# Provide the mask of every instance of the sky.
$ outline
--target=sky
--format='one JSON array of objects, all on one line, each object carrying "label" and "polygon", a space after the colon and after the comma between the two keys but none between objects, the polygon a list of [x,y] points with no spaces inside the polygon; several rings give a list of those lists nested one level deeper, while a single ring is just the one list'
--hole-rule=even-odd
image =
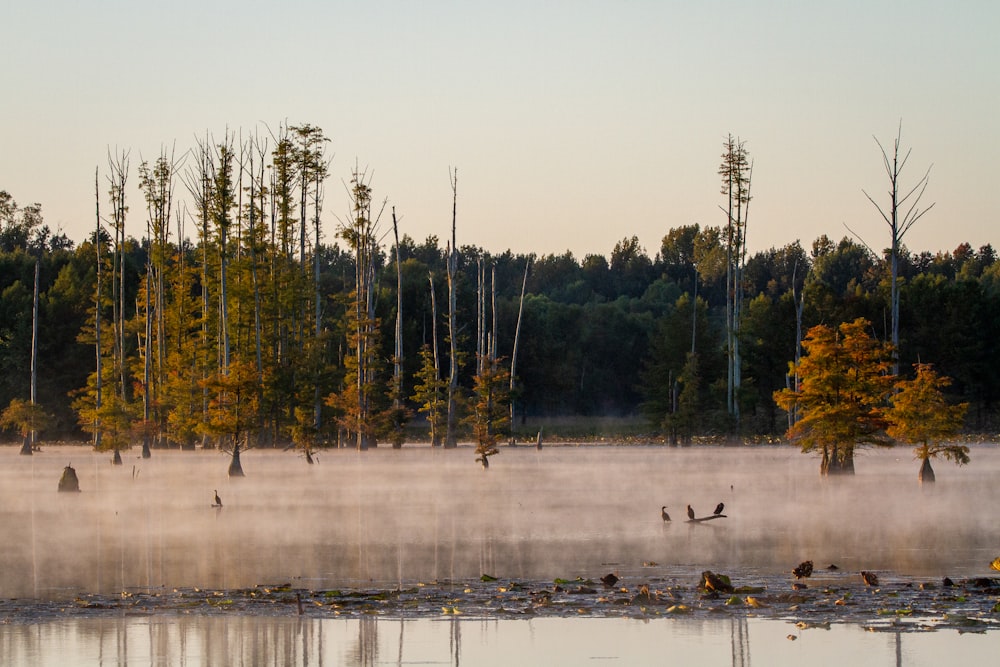
[{"label": "sky", "polygon": [[[108,152],[129,151],[134,187],[139,163],[167,150],[182,154],[200,139],[308,123],[323,129],[332,161],[322,225],[329,242],[349,208],[346,186],[356,165],[368,170],[375,199],[396,208],[401,233],[418,240],[451,236],[451,168],[458,172],[457,239],[490,251],[609,255],[617,242],[635,235],[652,258],[668,230],[685,224],[724,225],[718,166],[727,134],[743,140],[754,163],[747,241],[752,252],[827,235],[836,240],[853,233],[875,250],[888,246],[888,227],[864,193],[888,207],[888,182],[877,140],[889,151],[900,132],[902,151],[911,150],[900,184],[905,191],[931,170],[921,206],[935,205],[903,238],[910,251],[950,251],[962,242],[1000,245],[995,195],[1000,151],[1000,4],[994,0],[787,2],[609,0],[360,2],[295,0],[78,2],[7,0],[0,35],[0,185],[21,205],[40,202],[46,225],[80,243],[94,226],[95,169],[106,209]],[[128,233],[139,238],[145,231],[145,207],[138,189],[130,188]]]}]

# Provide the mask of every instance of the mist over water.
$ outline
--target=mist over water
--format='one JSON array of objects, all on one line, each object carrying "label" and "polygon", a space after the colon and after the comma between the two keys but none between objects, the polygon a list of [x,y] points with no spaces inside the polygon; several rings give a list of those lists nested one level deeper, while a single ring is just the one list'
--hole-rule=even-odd
[{"label": "mist over water", "polygon": [[[818,460],[789,447],[560,446],[503,448],[485,471],[476,464],[471,446],[450,450],[408,445],[401,449],[321,451],[314,466],[292,451],[250,450],[241,455],[246,478],[228,478],[229,456],[213,451],[154,450],[152,459],[140,460],[138,447],[123,454],[125,465],[111,466],[109,453],[95,453],[85,447],[46,447],[32,457],[19,456],[17,447],[0,448],[0,597],[68,598],[81,593],[109,594],[186,587],[220,589],[284,583],[315,590],[474,579],[485,573],[505,579],[546,581],[605,573],[685,578],[707,568],[749,578],[787,572],[801,560],[812,559],[818,571],[834,562],[843,570],[878,570],[884,579],[895,574],[926,577],[990,575],[989,562],[1000,554],[1000,527],[991,510],[1000,500],[1000,449],[993,445],[973,446],[970,466],[935,461],[938,482],[921,486],[916,479],[919,466],[908,449],[869,451],[858,456],[854,478],[821,479]],[[82,493],[58,493],[57,482],[67,463],[76,469]],[[727,518],[693,524],[685,523],[687,503],[705,517],[722,501]],[[667,505],[673,521],[661,521],[660,505]],[[220,510],[211,507],[216,489],[224,504]]]}]

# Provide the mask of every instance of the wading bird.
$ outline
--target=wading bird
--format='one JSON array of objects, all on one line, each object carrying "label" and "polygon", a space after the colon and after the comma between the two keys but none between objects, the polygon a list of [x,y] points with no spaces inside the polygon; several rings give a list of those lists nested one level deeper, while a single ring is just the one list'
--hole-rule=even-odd
[{"label": "wading bird", "polygon": [[691,505],[687,505],[687,515],[690,520],[694,520],[695,518],[695,513]]},{"label": "wading bird", "polygon": [[714,513],[716,515],[721,515],[724,509],[724,503],[720,502],[715,508]]},{"label": "wading bird", "polygon": [[666,506],[662,506],[661,509],[661,516],[663,521],[667,522],[672,520],[666,510]]},{"label": "wading bird", "polygon": [[215,490],[214,504],[213,506],[222,508],[222,502],[217,492],[217,490]]}]

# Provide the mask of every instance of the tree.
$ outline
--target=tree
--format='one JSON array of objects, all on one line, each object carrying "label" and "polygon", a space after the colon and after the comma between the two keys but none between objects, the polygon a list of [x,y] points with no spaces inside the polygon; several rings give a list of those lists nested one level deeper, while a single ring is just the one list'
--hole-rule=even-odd
[{"label": "tree", "polygon": [[721,193],[727,197],[727,204],[722,210],[727,214],[726,235],[726,256],[727,296],[726,319],[728,362],[727,389],[727,406],[729,413],[739,426],[740,416],[739,396],[742,379],[740,348],[740,333],[744,288],[743,277],[746,255],[746,234],[753,164],[743,141],[735,138],[730,133],[725,141],[721,164],[718,172],[722,179]]},{"label": "tree", "polygon": [[452,222],[452,240],[447,246],[447,275],[449,308],[448,309],[448,334],[450,349],[450,363],[447,396],[447,415],[446,432],[444,444],[445,448],[457,447],[458,408],[459,400],[458,371],[459,360],[457,318],[457,273],[459,257],[456,238],[457,198],[457,167],[450,176],[453,199]]},{"label": "tree", "polygon": [[916,446],[914,452],[922,464],[918,477],[921,482],[934,482],[935,478],[930,459],[940,455],[961,465],[969,463],[969,450],[967,446],[943,441],[959,432],[968,406],[967,402],[951,406],[941,391],[951,384],[950,378],[938,374],[930,364],[918,363],[913,365],[917,374],[913,379],[896,381],[891,407],[886,412],[889,425],[887,432],[890,437]]},{"label": "tree", "polygon": [[667,414],[663,420],[663,426],[670,435],[671,444],[690,443],[697,423],[701,405],[702,382],[698,352],[687,352],[685,363],[676,381],[674,390],[676,406],[674,410]]},{"label": "tree", "polygon": [[891,368],[891,346],[879,341],[868,333],[871,324],[861,317],[851,322],[842,323],[836,330],[825,325],[817,325],[810,329],[802,343],[806,353],[798,362],[799,385],[793,389],[787,388],[775,392],[774,397],[779,406],[786,410],[796,409],[799,419],[787,431],[788,437],[799,444],[804,452],[821,450],[821,474],[854,474],[854,448],[866,445],[888,446],[892,444],[885,433],[888,423],[884,413],[885,402],[892,390],[894,378],[889,372]]},{"label": "tree", "polygon": [[425,344],[420,351],[421,365],[416,377],[417,380],[412,398],[418,405],[418,411],[424,414],[429,424],[432,446],[437,446],[441,444],[446,424],[446,409],[445,398],[447,387],[447,380],[440,377],[434,353],[431,347]]},{"label": "tree", "polygon": [[375,301],[377,262],[379,258],[378,233],[381,211],[372,217],[372,190],[365,172],[355,169],[351,182],[351,221],[341,227],[341,235],[349,244],[355,255],[355,285],[351,300],[352,306],[348,313],[348,345],[353,354],[345,362],[348,378],[340,397],[328,397],[327,404],[342,409],[344,416],[342,422],[349,432],[355,434],[357,449],[364,450],[376,446],[376,408],[380,334],[379,321],[375,313]]},{"label": "tree", "polygon": [[890,297],[891,311],[891,342],[893,346],[893,373],[898,375],[899,369],[898,353],[899,347],[899,297],[898,280],[900,247],[906,232],[925,214],[933,207],[933,203],[925,209],[920,208],[920,201],[928,184],[930,167],[911,189],[903,193],[900,183],[900,176],[912,151],[908,149],[904,156],[900,156],[901,122],[895,141],[891,159],[882,144],[875,138],[882,154],[884,167],[889,180],[889,210],[883,209],[867,192],[863,191],[868,200],[873,204],[889,227],[891,240],[890,257],[891,293]]},{"label": "tree", "polygon": [[486,357],[482,362],[480,370],[475,377],[471,404],[471,412],[468,419],[471,424],[477,443],[475,452],[484,469],[488,467],[488,457],[499,453],[497,445],[499,439],[509,431],[510,424],[509,403],[509,390],[510,374],[506,367],[501,366],[502,359],[496,356],[494,347],[490,347]]},{"label": "tree", "polygon": [[51,424],[52,418],[42,407],[33,401],[25,401],[21,399],[13,399],[0,415],[0,427],[7,429],[17,429],[24,440],[24,446],[21,451],[22,454],[31,454],[33,445],[31,441],[32,434],[45,429]]}]

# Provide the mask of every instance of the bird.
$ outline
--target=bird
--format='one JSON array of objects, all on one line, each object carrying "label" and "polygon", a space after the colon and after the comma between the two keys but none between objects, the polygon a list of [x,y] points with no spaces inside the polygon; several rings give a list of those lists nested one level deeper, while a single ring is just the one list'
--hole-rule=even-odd
[{"label": "bird", "polygon": [[861,571],[861,576],[866,586],[877,587],[879,583],[877,575],[873,572],[869,571]]},{"label": "bird", "polygon": [[216,490],[215,489],[214,506],[222,508],[222,502]]},{"label": "bird", "polygon": [[724,509],[724,504],[725,503],[719,502],[715,508],[714,513],[716,515],[721,515]]},{"label": "bird", "polygon": [[687,515],[690,520],[694,520],[695,518],[695,513],[691,505],[687,505]]},{"label": "bird", "polygon": [[666,506],[662,506],[661,509],[661,516],[663,521],[666,522],[671,521],[670,515],[668,514],[666,510]]}]

